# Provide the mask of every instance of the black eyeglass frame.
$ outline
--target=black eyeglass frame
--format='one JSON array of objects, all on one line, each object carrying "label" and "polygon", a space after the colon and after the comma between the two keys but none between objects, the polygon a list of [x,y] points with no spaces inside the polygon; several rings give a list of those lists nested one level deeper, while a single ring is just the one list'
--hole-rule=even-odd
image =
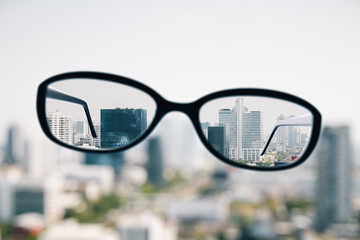
[{"label": "black eyeglass frame", "polygon": [[[228,164],[240,168],[264,171],[282,170],[297,166],[306,160],[314,149],[319,138],[321,129],[321,114],[312,104],[298,97],[279,91],[265,89],[247,88],[242,88],[218,91],[204,96],[193,102],[187,103],[179,103],[168,101],[152,89],[144,84],[126,77],[107,73],[83,71],[85,72],[72,72],[60,74],[49,78],[40,84],[38,88],[37,101],[37,113],[40,124],[47,137],[59,145],[75,150],[84,152],[107,153],[122,151],[133,147],[148,137],[159,122],[166,114],[173,111],[177,111],[185,113],[190,119],[201,141],[210,152],[219,159]],[[310,139],[303,154],[294,163],[276,166],[270,168],[255,166],[243,165],[234,161],[229,160],[217,152],[206,139],[201,129],[199,114],[202,106],[209,101],[219,98],[233,96],[254,96],[275,98],[298,104],[310,111],[313,117],[313,124]],[[93,149],[81,148],[64,143],[55,137],[51,132],[47,123],[45,107],[48,85],[55,82],[70,79],[87,79],[102,80],[122,84],[136,88],[146,93],[153,98],[156,104],[156,110],[154,118],[145,132],[131,143],[121,148],[109,149]]]}]

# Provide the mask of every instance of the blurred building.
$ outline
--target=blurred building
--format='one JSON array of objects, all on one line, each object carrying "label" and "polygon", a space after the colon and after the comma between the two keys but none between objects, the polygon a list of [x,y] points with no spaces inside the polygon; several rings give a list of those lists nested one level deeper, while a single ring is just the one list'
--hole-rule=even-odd
[{"label": "blurred building", "polygon": [[40,184],[27,182],[26,185],[24,182],[19,184],[14,188],[13,197],[13,207],[15,216],[25,213],[31,212],[38,213],[44,215],[45,211],[45,192],[43,186]]},{"label": "blurred building", "polygon": [[352,189],[352,182],[351,173],[353,165],[352,160],[352,153],[350,141],[349,126],[340,126],[338,127],[324,127],[323,132],[315,154],[317,161],[316,198],[316,203],[315,228],[318,232],[324,232],[331,224],[340,223],[348,223],[352,217],[351,195]]},{"label": "blurred building", "polygon": [[0,220],[7,222],[13,221],[16,216],[28,213],[37,213],[43,215],[45,223],[51,223],[60,219],[63,215],[63,208],[59,202],[59,198],[61,191],[60,184],[60,180],[56,178],[53,178],[43,182],[35,181],[24,179],[18,182],[13,182],[5,181],[0,184],[0,213]]},{"label": "blurred building", "polygon": [[117,225],[117,229],[121,240],[173,240],[177,239],[177,225],[161,216],[150,211],[143,211],[145,212],[133,213],[135,212],[128,213],[124,213],[118,218]]},{"label": "blurred building", "polygon": [[10,126],[7,133],[7,137],[5,145],[3,163],[7,165],[11,165],[21,163],[23,159],[24,145],[24,141],[21,134],[19,126],[13,125],[14,126]]},{"label": "blurred building", "polygon": [[28,140],[25,145],[25,155],[23,163],[22,162],[21,167],[28,178],[34,180],[43,181],[46,176],[52,174],[57,168],[57,161],[58,155],[55,149],[53,144],[49,144],[44,135],[40,137],[32,137],[31,140]]},{"label": "blurred building", "polygon": [[212,174],[212,183],[215,188],[220,190],[225,191],[228,189],[229,185],[229,176],[227,171],[225,170],[227,169],[216,169]]},{"label": "blurred building", "polygon": [[2,222],[6,222],[10,221],[13,215],[12,208],[12,195],[13,185],[14,183],[8,179],[4,177],[0,177],[0,221]]},{"label": "blurred building", "polygon": [[148,160],[146,168],[147,170],[148,177],[148,181],[158,187],[162,185],[164,182],[163,172],[164,168],[163,164],[163,155],[162,151],[161,142],[159,138],[158,137],[154,137],[154,138],[149,139],[148,146]]},{"label": "blurred building", "polygon": [[112,170],[109,166],[95,166],[78,165],[65,168],[62,171],[63,178],[65,182],[64,186],[64,190],[68,192],[79,192],[83,193],[90,199],[96,199],[103,195],[107,195],[113,190],[114,186],[114,174]]},{"label": "blurred building", "polygon": [[38,239],[41,240],[86,240],[123,240],[119,238],[117,233],[113,230],[105,227],[100,224],[78,224],[75,220],[67,220],[58,223],[49,227],[40,235]]},{"label": "blurred building", "polygon": [[90,165],[109,166],[113,169],[114,175],[115,176],[114,180],[116,183],[119,179],[120,175],[120,173],[124,165],[124,156],[123,152],[117,152],[113,153],[85,153],[84,156],[84,164],[86,165]]},{"label": "blurred building", "polygon": [[214,222],[220,223],[224,222],[228,219],[229,215],[229,204],[228,200],[222,197],[206,197],[202,198],[185,200],[177,200],[171,201],[167,212],[167,216],[171,219],[183,222],[193,222],[197,221]]}]

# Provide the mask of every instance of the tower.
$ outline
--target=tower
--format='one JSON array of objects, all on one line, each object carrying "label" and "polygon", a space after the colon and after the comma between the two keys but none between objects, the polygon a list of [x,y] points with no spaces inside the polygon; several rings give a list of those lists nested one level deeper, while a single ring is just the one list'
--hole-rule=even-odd
[{"label": "tower", "polygon": [[260,150],[262,145],[263,139],[262,132],[263,134],[263,128],[262,111],[251,111],[249,112],[243,112],[242,115],[243,120],[241,124],[242,126],[242,144],[243,160],[250,161],[258,161],[259,159]]},{"label": "tower", "polygon": [[24,155],[23,154],[25,146],[25,142],[24,142],[22,137],[18,126],[14,125],[10,127],[9,127],[7,135],[6,145],[4,151],[5,149],[4,163],[7,165],[11,165],[21,163],[23,160]]},{"label": "tower", "polygon": [[243,120],[244,104],[244,99],[238,98],[236,101],[235,107],[237,116],[237,159],[243,159],[243,152],[242,148],[243,142],[242,135],[243,137],[243,128],[242,124]]},{"label": "tower", "polygon": [[226,147],[225,151],[225,155],[230,159],[236,159],[238,155],[238,127],[237,112],[235,108],[231,109],[219,109],[219,125],[224,127],[225,129],[226,142],[225,143]]},{"label": "tower", "polygon": [[57,110],[56,112],[52,112],[48,113],[47,119],[49,128],[52,134],[62,141],[71,145],[73,144],[73,126],[71,117],[66,116]]},{"label": "tower", "polygon": [[163,177],[163,160],[161,144],[160,140],[158,137],[154,137],[149,140],[148,145],[148,157],[149,155],[147,166],[146,166],[148,177],[148,181],[158,187],[162,185],[164,180]]},{"label": "tower", "polygon": [[229,153],[226,151],[225,138],[225,128],[224,126],[220,126],[218,127],[208,127],[208,141],[211,146],[220,154],[223,156],[228,157],[227,154]]},{"label": "tower", "polygon": [[352,181],[351,177],[352,161],[349,131],[349,126],[340,126],[338,127],[325,127],[322,134],[315,156],[317,160],[316,199],[316,204],[315,229],[319,232],[323,232],[333,223],[348,223],[352,215],[351,200],[351,189]]}]

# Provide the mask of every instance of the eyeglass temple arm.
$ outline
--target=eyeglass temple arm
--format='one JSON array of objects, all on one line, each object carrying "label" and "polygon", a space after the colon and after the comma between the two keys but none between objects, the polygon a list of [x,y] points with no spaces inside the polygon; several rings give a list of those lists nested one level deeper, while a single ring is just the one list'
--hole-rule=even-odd
[{"label": "eyeglass temple arm", "polygon": [[65,101],[82,105],[83,108],[85,112],[90,129],[93,138],[97,138],[97,136],[91,117],[89,109],[87,103],[83,100],[72,96],[54,89],[52,88],[48,88],[47,90],[47,94],[46,96],[53,99]]},{"label": "eyeglass temple arm", "polygon": [[281,126],[311,126],[313,122],[313,119],[311,115],[309,114],[301,116],[300,116],[283,120],[277,120],[274,126],[273,130],[270,135],[262,149],[260,155],[263,156],[269,145],[278,128]]}]

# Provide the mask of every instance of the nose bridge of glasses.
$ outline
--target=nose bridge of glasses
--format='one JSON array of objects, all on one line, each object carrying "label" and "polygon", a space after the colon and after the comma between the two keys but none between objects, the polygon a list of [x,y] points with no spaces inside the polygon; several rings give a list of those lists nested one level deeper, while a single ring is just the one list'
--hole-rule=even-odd
[{"label": "nose bridge of glasses", "polygon": [[193,121],[194,121],[196,116],[197,116],[197,108],[195,103],[180,103],[164,100],[164,101],[161,105],[162,110],[163,108],[163,114],[166,114],[170,112],[181,112],[185,114]]}]

